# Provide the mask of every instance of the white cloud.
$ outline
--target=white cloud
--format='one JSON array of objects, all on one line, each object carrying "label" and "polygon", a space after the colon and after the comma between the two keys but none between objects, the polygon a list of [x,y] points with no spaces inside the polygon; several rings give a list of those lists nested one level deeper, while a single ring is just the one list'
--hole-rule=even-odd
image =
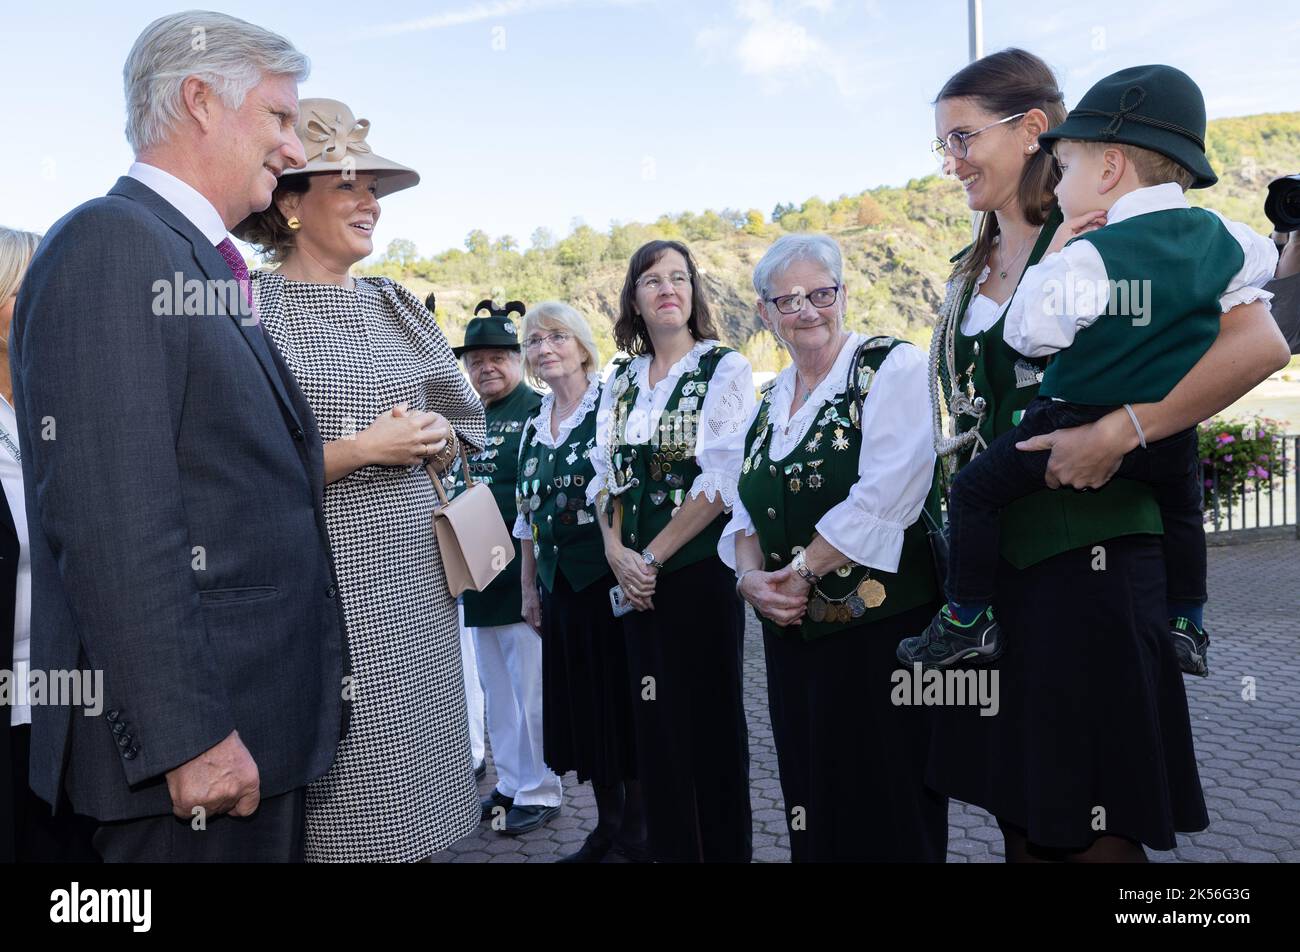
[{"label": "white cloud", "polygon": [[[415,19],[384,24],[380,24],[363,31],[363,35],[370,37],[385,36],[442,29],[485,20],[497,20],[516,15],[569,7],[577,4],[577,0],[492,0],[492,2],[480,2],[455,10]],[[644,0],[588,0],[584,5],[611,6],[632,6]]]}]

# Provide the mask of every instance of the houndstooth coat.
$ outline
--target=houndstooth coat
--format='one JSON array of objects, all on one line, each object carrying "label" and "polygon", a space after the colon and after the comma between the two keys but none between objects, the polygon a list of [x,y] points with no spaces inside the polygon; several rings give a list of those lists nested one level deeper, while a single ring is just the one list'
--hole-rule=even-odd
[{"label": "houndstooth coat", "polygon": [[[329,772],[307,788],[306,861],[414,861],[426,857],[474,830],[481,816],[470,751],[456,605],[449,593],[430,517],[436,495],[423,468],[368,465],[325,487],[324,510],[340,587],[352,666],[350,726]],[[289,281],[275,273],[254,274],[257,310],[314,411],[324,442],[356,434],[397,403],[442,413],[466,442],[480,448],[484,440],[484,410],[457,365],[447,341],[425,307],[405,289],[387,278],[357,278],[354,289]]]}]

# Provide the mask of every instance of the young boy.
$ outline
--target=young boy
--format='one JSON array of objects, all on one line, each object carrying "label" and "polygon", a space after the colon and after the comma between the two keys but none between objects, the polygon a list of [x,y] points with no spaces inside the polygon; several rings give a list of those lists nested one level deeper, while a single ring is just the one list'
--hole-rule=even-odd
[{"label": "young boy", "polygon": [[1212,186],[1217,179],[1204,153],[1205,109],[1201,91],[1185,73],[1160,65],[1126,69],[1097,83],[1061,125],[1038,137],[1044,147],[1052,148],[1063,177],[1055,190],[1065,219],[1040,263],[1026,270],[1006,314],[1004,340],[1026,357],[1056,355],[1046,369],[1037,395],[1013,429],[1001,435],[959,472],[949,497],[950,553],[945,605],[924,633],[899,644],[898,659],[931,667],[989,663],[1001,655],[1004,641],[991,607],[999,544],[999,511],[1015,500],[1044,488],[1049,453],[1017,451],[1015,443],[1058,429],[1088,424],[1123,406],[1137,431],[1140,447],[1127,454],[1115,475],[1151,484],[1163,519],[1170,631],[1183,672],[1206,676],[1208,639],[1202,622],[1206,567],[1200,472],[1195,427],[1148,445],[1130,404],[1160,401],[1207,351],[1218,334],[1220,314],[1238,304],[1272,297],[1260,287],[1272,278],[1278,255],[1272,243],[1246,226],[1187,204],[1184,189]]}]

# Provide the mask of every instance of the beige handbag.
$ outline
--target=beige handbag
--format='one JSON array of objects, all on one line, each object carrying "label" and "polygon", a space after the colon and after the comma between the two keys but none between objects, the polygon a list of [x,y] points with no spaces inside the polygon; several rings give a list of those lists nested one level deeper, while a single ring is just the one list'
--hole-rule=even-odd
[{"label": "beige handbag", "polygon": [[467,489],[449,501],[440,476],[430,470],[430,475],[440,502],[433,511],[432,525],[440,550],[449,590],[454,598],[468,590],[482,591],[497,577],[514,558],[514,541],[504,522],[491,491],[487,485],[473,480],[463,442],[459,452]]}]

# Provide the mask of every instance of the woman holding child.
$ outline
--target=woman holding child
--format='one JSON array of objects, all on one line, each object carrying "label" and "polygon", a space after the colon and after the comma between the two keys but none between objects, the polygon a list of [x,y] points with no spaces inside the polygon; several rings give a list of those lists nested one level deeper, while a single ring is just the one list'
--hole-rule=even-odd
[{"label": "woman holding child", "polygon": [[[1162,400],[1117,409],[1092,423],[1035,437],[1025,448],[1051,451],[1045,483],[1089,492],[1040,490],[1011,503],[1000,514],[1000,555],[991,605],[1002,632],[999,715],[982,719],[974,709],[940,708],[926,778],[941,793],[983,806],[999,818],[1009,861],[1144,861],[1143,845],[1172,850],[1176,831],[1199,831],[1208,823],[1196,768],[1186,700],[1168,619],[1161,513],[1150,485],[1134,480],[1109,481],[1127,451],[1186,430],[1227,406],[1286,359],[1282,342],[1264,304],[1226,300],[1214,343]],[[1071,220],[1069,235],[1057,236],[1063,218],[1053,193],[1061,176],[1038,137],[1066,120],[1063,100],[1051,71],[1040,59],[1020,50],[1007,50],[974,62],[949,79],[936,100],[936,128],[946,171],[962,180],[970,208],[985,213],[976,242],[954,258],[955,267],[932,347],[936,428],[942,400],[957,432],[935,440],[957,469],[1018,422],[1042,383],[1046,359],[1024,357],[1003,340],[1007,307],[1025,271],[1064,242],[1105,222]],[[1116,107],[1132,123],[1141,123],[1140,97],[1131,96]]]}]

